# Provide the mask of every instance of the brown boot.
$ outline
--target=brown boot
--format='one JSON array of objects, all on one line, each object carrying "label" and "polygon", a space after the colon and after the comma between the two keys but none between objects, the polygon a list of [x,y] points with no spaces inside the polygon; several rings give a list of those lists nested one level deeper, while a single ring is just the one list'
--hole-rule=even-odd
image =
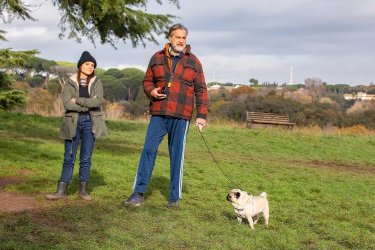
[{"label": "brown boot", "polygon": [[68,183],[66,182],[59,182],[58,184],[57,191],[54,193],[46,195],[45,198],[48,200],[56,200],[61,199],[66,197],[67,193]]},{"label": "brown boot", "polygon": [[80,198],[84,199],[82,200],[90,201],[92,200],[91,196],[86,192],[87,182],[80,182],[79,189],[79,194]]}]

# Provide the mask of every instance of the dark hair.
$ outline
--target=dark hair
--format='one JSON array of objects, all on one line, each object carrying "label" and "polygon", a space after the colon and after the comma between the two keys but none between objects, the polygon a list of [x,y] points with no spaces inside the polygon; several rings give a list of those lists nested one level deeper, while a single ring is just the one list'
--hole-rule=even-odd
[{"label": "dark hair", "polygon": [[[95,70],[91,73],[93,74],[88,75],[86,80],[86,84],[89,85],[90,81],[95,75]],[[82,72],[80,68],[79,67],[77,74],[77,82],[80,83],[80,78],[81,72]]]},{"label": "dark hair", "polygon": [[187,31],[186,32],[186,36],[188,33],[188,29],[183,25],[179,23],[172,25],[169,30],[168,35],[167,37],[169,38],[173,33],[175,30],[179,29]]}]

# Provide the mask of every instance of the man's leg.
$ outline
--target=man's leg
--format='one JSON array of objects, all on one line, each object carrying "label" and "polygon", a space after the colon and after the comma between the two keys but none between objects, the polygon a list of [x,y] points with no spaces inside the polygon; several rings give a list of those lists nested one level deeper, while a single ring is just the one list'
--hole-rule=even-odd
[{"label": "man's leg", "polygon": [[170,157],[170,177],[171,181],[170,196],[170,202],[175,202],[182,198],[182,187],[183,171],[184,155],[186,139],[189,126],[189,121],[182,119],[169,119],[168,134],[168,142]]},{"label": "man's leg", "polygon": [[167,132],[166,127],[166,118],[159,116],[152,116],[150,121],[146,135],[144,146],[139,163],[137,172],[133,188],[134,192],[145,193],[151,177],[154,167],[158,148],[162,140]]}]

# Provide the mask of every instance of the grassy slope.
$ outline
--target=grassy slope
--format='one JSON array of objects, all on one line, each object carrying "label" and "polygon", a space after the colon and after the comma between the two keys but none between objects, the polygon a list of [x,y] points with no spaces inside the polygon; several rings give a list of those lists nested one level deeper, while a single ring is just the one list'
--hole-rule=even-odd
[{"label": "grassy slope", "polygon": [[89,203],[79,200],[76,195],[78,166],[75,170],[74,180],[69,189],[69,197],[66,201],[46,202],[43,195],[54,190],[60,174],[63,154],[63,143],[58,137],[59,118],[49,118],[0,112],[0,176],[20,176],[24,182],[7,186],[5,190],[35,196],[41,207],[37,210],[18,213],[0,213],[0,248],[33,249],[42,248],[73,249],[165,248],[258,249],[301,249],[305,248],[330,249],[354,248],[369,249],[375,245],[375,200],[369,197],[375,197],[375,136],[341,136],[272,130],[250,130],[212,125],[204,133],[205,138],[222,169],[240,187],[254,194],[267,191],[271,208],[270,227],[264,227],[262,218],[254,231],[249,230],[247,222],[238,226],[232,207],[225,199],[229,190],[235,187],[220,171],[210,157],[196,129],[191,127],[187,143],[184,170],[183,197],[180,209],[174,210],[166,208],[169,190],[169,163],[166,139],[161,145],[144,206],[137,208],[126,208],[120,203],[130,194],[147,124],[132,122],[108,122],[110,136],[97,141],[93,159],[92,173],[89,189],[95,201]]}]

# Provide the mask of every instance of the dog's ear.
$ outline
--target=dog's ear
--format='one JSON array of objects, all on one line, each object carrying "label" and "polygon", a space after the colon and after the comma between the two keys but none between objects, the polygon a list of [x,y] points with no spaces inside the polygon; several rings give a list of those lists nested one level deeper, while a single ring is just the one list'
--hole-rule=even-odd
[{"label": "dog's ear", "polygon": [[241,192],[236,192],[236,197],[238,200],[241,194],[239,193]]}]

